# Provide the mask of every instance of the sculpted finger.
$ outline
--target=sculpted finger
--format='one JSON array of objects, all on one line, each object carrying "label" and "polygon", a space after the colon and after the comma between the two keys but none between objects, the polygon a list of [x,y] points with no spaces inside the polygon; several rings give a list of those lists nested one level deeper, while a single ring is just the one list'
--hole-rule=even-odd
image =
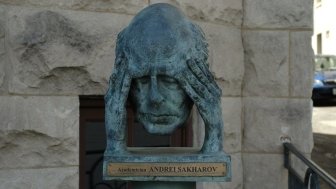
[{"label": "sculpted finger", "polygon": [[207,69],[202,68],[201,63],[196,61],[197,60],[190,59],[188,60],[187,61],[187,66],[188,66],[190,70],[192,70],[194,74],[203,79],[205,82],[209,80],[211,76],[210,74],[209,76],[209,73],[205,71]]},{"label": "sculpted finger", "polygon": [[197,62],[197,67],[198,65],[199,69],[201,69],[204,74],[205,75],[207,76],[209,80],[214,80],[214,78],[211,72],[210,73],[209,65],[207,63],[203,62]]},{"label": "sculpted finger", "polygon": [[209,86],[211,88],[211,92],[213,92],[216,96],[220,97],[222,92],[220,88],[217,84],[213,75],[210,71],[208,67],[203,63],[201,63],[197,65],[204,71],[202,72],[206,72],[206,76],[207,74],[209,79],[209,84],[206,86]]},{"label": "sculpted finger", "polygon": [[193,60],[189,60],[188,59],[187,64],[189,68],[193,74],[208,90],[212,95],[216,97],[220,97],[221,95],[221,91],[217,84],[216,83],[214,78],[209,70],[205,65],[205,64],[200,62],[196,62]]},{"label": "sculpted finger", "polygon": [[113,84],[115,85],[111,87],[113,87],[118,91],[120,90],[123,84],[123,80],[127,71],[127,65],[125,61],[126,60],[121,60],[116,66],[113,74],[111,75],[116,78]]},{"label": "sculpted finger", "polygon": [[195,90],[190,84],[184,76],[179,74],[178,76],[177,74],[177,78],[179,82],[181,85],[181,86],[191,99],[195,102],[195,101],[199,101],[201,98],[197,92]]},{"label": "sculpted finger", "polygon": [[199,96],[205,100],[214,98],[213,96],[206,86],[201,82],[191,73],[188,73],[183,76],[185,79],[198,95]]},{"label": "sculpted finger", "polygon": [[181,83],[181,86],[194,103],[197,107],[200,112],[205,112],[206,102],[204,97],[202,96],[200,96],[199,91],[195,90],[195,88],[185,79],[187,78],[181,77],[182,78],[178,81]]},{"label": "sculpted finger", "polygon": [[207,111],[207,107],[206,105],[207,103],[203,100],[205,99],[199,96],[199,95],[189,83],[185,82],[186,83],[182,86],[184,90],[185,90],[188,95],[192,100],[196,106],[202,118],[205,122],[206,124],[209,123],[209,115],[209,111]]},{"label": "sculpted finger", "polygon": [[111,75],[109,80],[108,89],[105,96],[105,100],[110,106],[110,102],[112,98],[116,98],[116,96],[121,87],[122,81],[125,73],[124,64],[123,67],[120,63],[120,65],[115,67],[112,74]]},{"label": "sculpted finger", "polygon": [[119,73],[121,69],[121,67],[124,63],[125,62],[123,57],[121,56],[117,57],[116,56],[114,67],[110,78],[110,82],[113,83],[114,83],[120,73]]},{"label": "sculpted finger", "polygon": [[211,124],[216,121],[217,116],[218,112],[216,111],[217,109],[216,107],[220,106],[220,98],[213,97],[213,96],[209,94],[205,95],[204,94],[200,89],[201,88],[197,89],[196,90],[195,83],[190,82],[190,79],[185,76],[191,74],[181,74],[177,77],[182,87],[197,107],[198,110],[202,118],[206,124],[207,125]]},{"label": "sculpted finger", "polygon": [[124,104],[125,106],[126,102],[129,92],[131,84],[131,78],[129,74],[127,72],[124,76],[123,81],[122,87],[121,87],[119,99],[120,103]]}]

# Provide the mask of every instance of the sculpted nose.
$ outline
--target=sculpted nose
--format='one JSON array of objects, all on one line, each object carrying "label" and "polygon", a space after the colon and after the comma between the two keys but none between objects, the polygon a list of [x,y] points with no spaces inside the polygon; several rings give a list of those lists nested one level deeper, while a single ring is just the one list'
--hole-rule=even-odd
[{"label": "sculpted nose", "polygon": [[161,103],[164,99],[162,95],[160,93],[158,89],[156,77],[155,79],[154,77],[152,78],[151,79],[150,94],[149,99],[150,97],[150,101],[152,105],[157,106],[161,104]]}]

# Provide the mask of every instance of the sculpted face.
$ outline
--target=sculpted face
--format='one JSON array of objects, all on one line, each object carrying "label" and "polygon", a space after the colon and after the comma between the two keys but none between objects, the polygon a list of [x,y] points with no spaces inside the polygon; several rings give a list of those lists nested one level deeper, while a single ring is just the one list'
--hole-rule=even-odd
[{"label": "sculpted face", "polygon": [[117,52],[122,51],[128,64],[128,71],[132,77],[132,82],[130,90],[130,95],[135,111],[135,117],[146,129],[149,133],[156,134],[170,134],[178,127],[184,123],[189,117],[192,101],[174,77],[177,73],[181,73],[186,67],[186,61],[195,47],[194,32],[193,26],[178,9],[166,4],[158,4],[142,11],[136,17],[122,33],[122,37],[120,37],[120,48],[117,48]]},{"label": "sculpted face", "polygon": [[181,79],[184,73],[188,68],[187,61],[193,61],[195,65],[201,63],[206,63],[208,51],[204,36],[200,28],[189,21],[179,10],[172,6],[167,4],[155,4],[141,11],[123,31],[119,33],[117,41],[116,52],[116,62],[126,72],[120,72],[119,77],[127,82],[120,91],[127,91],[129,84],[127,83],[128,78],[132,79],[129,95],[133,103],[136,118],[151,134],[170,134],[188,119],[194,99],[189,99],[191,93],[187,96],[186,84],[189,80],[198,86],[194,73],[190,73],[186,74],[188,78]]},{"label": "sculpted face", "polygon": [[142,124],[143,124],[147,131],[154,134],[168,134],[173,132],[176,128],[184,123],[189,117],[192,102],[176,80],[174,78],[164,74],[158,74],[154,68],[151,73],[142,77],[133,79],[131,87],[131,93],[130,93],[133,104],[135,107],[135,115],[137,120]]}]

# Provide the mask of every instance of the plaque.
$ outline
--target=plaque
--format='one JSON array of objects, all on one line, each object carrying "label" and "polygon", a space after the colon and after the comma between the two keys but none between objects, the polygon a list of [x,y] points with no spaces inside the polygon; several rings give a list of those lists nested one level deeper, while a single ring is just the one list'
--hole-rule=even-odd
[{"label": "plaque", "polygon": [[109,176],[117,177],[118,176],[165,176],[186,177],[212,177],[225,176],[227,172],[226,163],[109,163],[107,170]]}]

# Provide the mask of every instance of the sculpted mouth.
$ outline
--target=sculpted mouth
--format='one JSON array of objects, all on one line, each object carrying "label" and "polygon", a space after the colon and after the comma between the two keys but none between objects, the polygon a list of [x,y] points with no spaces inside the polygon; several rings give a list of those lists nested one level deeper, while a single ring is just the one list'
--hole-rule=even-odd
[{"label": "sculpted mouth", "polygon": [[176,115],[162,114],[148,113],[141,113],[141,114],[146,116],[161,117],[178,117]]},{"label": "sculpted mouth", "polygon": [[163,114],[147,113],[140,113],[140,119],[142,119],[157,123],[162,123],[160,124],[169,123],[172,119],[176,119],[178,116],[175,115]]}]

